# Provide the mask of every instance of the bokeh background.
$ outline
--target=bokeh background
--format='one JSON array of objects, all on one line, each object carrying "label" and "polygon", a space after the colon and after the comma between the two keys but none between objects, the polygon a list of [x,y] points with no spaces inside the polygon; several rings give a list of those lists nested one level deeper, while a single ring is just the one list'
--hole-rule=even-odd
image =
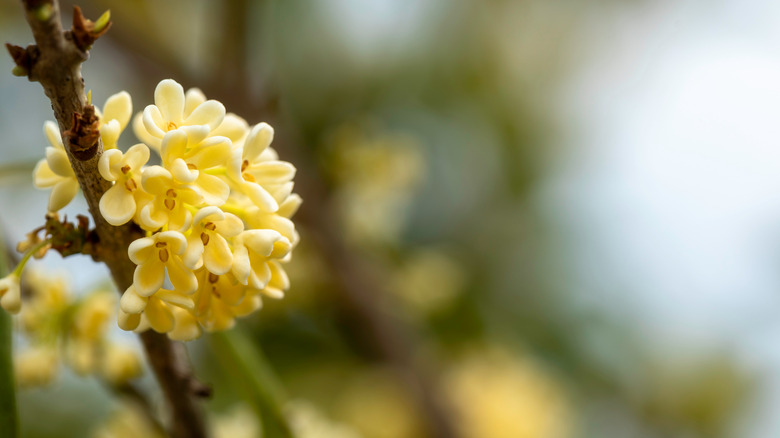
[{"label": "bokeh background", "polygon": [[[653,437],[719,437],[766,438],[780,436],[780,300],[780,3],[754,0],[679,1],[463,0],[82,1],[78,3],[93,20],[110,7],[114,26],[95,46],[82,72],[96,104],[121,89],[131,92],[135,112],[151,103],[155,84],[166,77],[200,89],[252,124],[265,120],[276,128],[275,149],[298,168],[295,190],[305,198],[296,220],[302,239],[290,268],[292,287],[283,301],[272,301],[238,326],[256,363],[264,364],[290,401],[284,408],[302,437],[422,438],[446,431],[475,438]],[[53,115],[39,85],[11,76],[12,60],[3,55],[0,66],[0,222],[13,241],[42,223],[48,193],[32,189],[30,173],[46,144],[41,127]],[[24,437],[120,436],[144,420],[116,417],[128,409],[93,379],[78,377],[64,367],[53,385],[19,390]],[[233,367],[208,338],[187,344],[200,377],[215,388],[209,418],[231,436],[261,436],[262,417]],[[54,253],[38,263],[46,269],[67,271],[76,295],[105,283],[107,272],[83,256],[62,260]],[[33,41],[16,1],[1,0],[0,31],[3,40],[23,45]],[[65,209],[70,216],[87,211],[83,200]],[[148,374],[138,384],[158,399]],[[136,143],[127,132],[119,147]],[[133,335],[115,333],[131,346]],[[66,20],[73,3],[63,2]]]}]

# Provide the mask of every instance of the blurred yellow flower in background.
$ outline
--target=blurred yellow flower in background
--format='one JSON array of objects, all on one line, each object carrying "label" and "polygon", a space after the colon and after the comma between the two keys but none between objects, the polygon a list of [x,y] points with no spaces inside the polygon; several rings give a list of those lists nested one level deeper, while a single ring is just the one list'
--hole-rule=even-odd
[{"label": "blurred yellow flower in background", "polygon": [[454,418],[466,438],[562,438],[572,436],[574,429],[572,406],[562,385],[539,364],[529,357],[518,357],[496,346],[483,350],[475,351],[452,367],[445,375],[443,381],[444,391],[455,411]]},{"label": "blurred yellow flower in background", "polygon": [[142,373],[141,360],[137,350],[111,340],[109,334],[119,298],[110,290],[99,289],[83,297],[72,297],[65,275],[50,274],[34,268],[26,270],[24,282],[29,291],[24,308],[20,315],[21,325],[29,346],[16,353],[16,377],[20,385],[27,386],[45,385],[51,382],[57,374],[61,356],[80,375],[95,374],[118,386]]}]

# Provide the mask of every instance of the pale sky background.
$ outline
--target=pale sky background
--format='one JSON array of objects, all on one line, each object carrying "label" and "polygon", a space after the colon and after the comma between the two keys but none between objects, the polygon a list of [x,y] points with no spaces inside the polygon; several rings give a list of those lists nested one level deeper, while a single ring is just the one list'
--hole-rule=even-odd
[{"label": "pale sky background", "polygon": [[768,438],[779,436],[780,370],[780,88],[780,3],[774,1],[665,1],[620,7],[611,17],[595,17],[583,31],[579,51],[583,63],[555,100],[569,130],[566,149],[538,197],[541,206],[564,223],[583,306],[603,310],[636,327],[657,349],[692,354],[704,351],[732,350],[751,371],[768,378],[759,393],[759,403],[735,436]]}]

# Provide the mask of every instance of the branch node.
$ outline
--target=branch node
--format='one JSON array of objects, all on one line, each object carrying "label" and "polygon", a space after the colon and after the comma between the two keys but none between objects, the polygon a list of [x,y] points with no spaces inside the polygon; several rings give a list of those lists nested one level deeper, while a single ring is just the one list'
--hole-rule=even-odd
[{"label": "branch node", "polygon": [[99,120],[93,105],[85,105],[83,113],[73,112],[73,121],[70,129],[64,132],[64,136],[68,137],[73,156],[82,161],[86,161],[92,158],[97,152],[98,141],[100,137],[99,130]]},{"label": "branch node", "polygon": [[25,48],[12,44],[6,43],[6,47],[13,60],[16,65],[12,71],[15,76],[28,76],[32,70],[33,66],[37,60],[39,55],[39,51],[37,45],[30,45]]},{"label": "branch node", "polygon": [[73,23],[71,33],[73,40],[77,47],[83,51],[88,51],[97,39],[108,31],[112,24],[110,20],[110,11],[105,12],[95,23],[85,18],[79,6],[74,6]]},{"label": "branch node", "polygon": [[194,378],[190,378],[190,389],[193,395],[197,397],[206,399],[211,398],[213,391],[211,386],[203,383]]}]

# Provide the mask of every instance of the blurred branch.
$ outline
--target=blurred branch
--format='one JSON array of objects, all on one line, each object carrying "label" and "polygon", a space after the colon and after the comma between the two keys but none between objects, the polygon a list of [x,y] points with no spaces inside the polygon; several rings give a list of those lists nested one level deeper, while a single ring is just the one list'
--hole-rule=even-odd
[{"label": "blurred branch", "polygon": [[[13,331],[11,315],[4,311],[0,311],[0,430],[4,431],[4,436],[11,438],[19,437],[19,420],[16,400],[13,361],[13,344],[12,337]],[[11,261],[10,250],[5,241],[4,237],[0,232],[0,277],[7,275],[11,269]]]},{"label": "blurred branch", "polygon": [[[87,105],[80,65],[88,58],[89,47],[110,27],[110,22],[92,22],[84,17],[77,6],[74,10],[72,30],[63,31],[58,2],[54,0],[23,0],[22,4],[36,43],[25,48],[7,45],[16,65],[15,73],[26,75],[30,81],[38,81],[50,99],[69,159],[88,204],[100,242],[102,259],[107,265],[120,292],[132,285],[135,266],[128,258],[127,249],[130,243],[140,236],[140,229],[131,225],[114,227],[107,223],[99,211],[99,200],[112,184],[100,176],[97,165],[103,150],[97,128],[97,119],[93,106]],[[195,381],[185,355],[177,353],[176,346],[164,335],[148,332],[140,336],[150,362],[170,406],[173,418],[172,432],[175,437],[205,437],[205,418],[196,401],[197,394],[193,391]]]}]

